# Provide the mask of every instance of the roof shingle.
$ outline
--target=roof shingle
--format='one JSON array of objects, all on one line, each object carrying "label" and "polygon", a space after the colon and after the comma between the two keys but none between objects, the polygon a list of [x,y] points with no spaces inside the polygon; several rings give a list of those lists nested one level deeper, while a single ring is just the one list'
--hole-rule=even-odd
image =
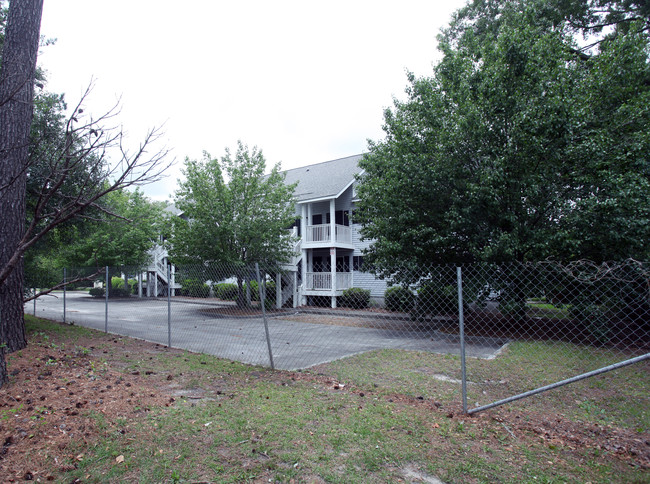
[{"label": "roof shingle", "polygon": [[285,182],[287,184],[298,183],[294,193],[295,198],[297,202],[302,202],[325,198],[331,198],[340,194],[354,179],[355,175],[362,171],[358,164],[363,155],[356,155],[348,157],[284,171],[286,175]]}]

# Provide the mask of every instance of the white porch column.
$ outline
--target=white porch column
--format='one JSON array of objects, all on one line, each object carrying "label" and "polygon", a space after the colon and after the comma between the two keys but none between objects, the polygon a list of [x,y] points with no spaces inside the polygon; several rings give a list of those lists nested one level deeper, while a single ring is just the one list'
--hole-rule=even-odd
[{"label": "white porch column", "polygon": [[336,247],[330,248],[331,270],[331,307],[336,309],[336,292],[337,288],[336,279]]},{"label": "white porch column", "polygon": [[[305,247],[305,243],[307,239],[307,229],[310,205],[304,204],[301,207],[301,230],[302,246],[301,278],[303,289],[301,295],[299,304],[302,306],[306,306],[307,302],[304,293],[307,275],[307,250]],[[294,307],[297,307],[298,302],[297,299],[297,272],[294,278],[294,285],[296,297],[294,297]]]},{"label": "white porch column", "polygon": [[293,280],[293,308],[297,308],[298,306],[298,284],[297,271],[292,272]]},{"label": "white porch column", "polygon": [[171,290],[171,296],[175,296],[175,266],[171,265],[170,275],[171,281],[167,281],[170,286]]},{"label": "white porch column", "polygon": [[[310,203],[308,204],[307,205],[307,210],[306,225],[312,225],[312,214],[313,216],[312,209],[312,204]],[[306,234],[302,236],[306,238]]]},{"label": "white porch column", "polygon": [[303,242],[305,241],[306,237],[306,227],[308,224],[308,212],[307,205],[302,203],[301,208],[300,229],[301,235]]},{"label": "white porch column", "polygon": [[351,252],[349,256],[349,262],[348,262],[350,277],[350,287],[354,287],[354,280],[353,261],[353,252]]},{"label": "white porch column", "polygon": [[282,307],[282,275],[279,271],[276,275],[276,308],[279,309]]},{"label": "white porch column", "polygon": [[[336,309],[336,292],[337,288],[336,279],[336,248],[332,247],[330,250],[331,268],[331,307]],[[330,199],[330,228],[331,236],[330,240],[332,245],[334,245],[336,241],[336,232],[335,209],[335,199]]]},{"label": "white porch column", "polygon": [[331,236],[330,240],[333,245],[336,241],[336,234],[335,211],[335,199],[331,199],[333,200],[330,200],[330,226]]},{"label": "white porch column", "polygon": [[142,272],[139,272],[138,275],[138,297],[141,298],[142,298],[143,293],[142,280]]}]

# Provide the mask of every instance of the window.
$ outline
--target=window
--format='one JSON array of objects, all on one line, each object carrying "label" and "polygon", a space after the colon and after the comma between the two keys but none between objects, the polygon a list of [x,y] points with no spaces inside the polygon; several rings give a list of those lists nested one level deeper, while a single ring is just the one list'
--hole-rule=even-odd
[{"label": "window", "polygon": [[331,262],[330,257],[326,256],[313,256],[312,261],[312,272],[331,272]]},{"label": "window", "polygon": [[[340,225],[349,226],[350,224],[349,211],[345,210],[335,211],[335,224]],[[331,213],[326,211],[325,216],[325,222],[323,222],[323,214],[316,214],[312,215],[312,225],[329,224],[331,223]]]},{"label": "window", "polygon": [[350,225],[349,216],[349,212],[347,211],[336,211],[335,214],[335,223],[339,225],[349,226]]},{"label": "window", "polygon": [[353,259],[353,271],[362,271],[363,269],[363,256],[354,256]]}]

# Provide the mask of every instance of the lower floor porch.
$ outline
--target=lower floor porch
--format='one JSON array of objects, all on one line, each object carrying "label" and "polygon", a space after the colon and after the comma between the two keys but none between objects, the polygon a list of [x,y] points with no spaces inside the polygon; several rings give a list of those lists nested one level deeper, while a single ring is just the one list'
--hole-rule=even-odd
[{"label": "lower floor porch", "polygon": [[302,305],[306,305],[308,297],[330,298],[331,307],[336,308],[336,298],[343,295],[344,291],[353,287],[354,283],[353,267],[354,263],[353,250],[337,248],[303,249],[303,255],[300,266],[301,276],[301,283],[300,300]]}]

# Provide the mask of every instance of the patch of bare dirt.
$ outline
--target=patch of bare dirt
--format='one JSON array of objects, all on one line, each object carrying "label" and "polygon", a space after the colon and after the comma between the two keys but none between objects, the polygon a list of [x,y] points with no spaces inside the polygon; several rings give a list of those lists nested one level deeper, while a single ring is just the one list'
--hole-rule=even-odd
[{"label": "patch of bare dirt", "polygon": [[[53,481],[59,473],[73,470],[83,458],[83,447],[96,442],[99,434],[98,421],[114,422],[119,419],[133,421],[154,408],[173,404],[174,399],[147,376],[136,372],[132,374],[115,371],[110,363],[102,360],[103,350],[96,348],[97,339],[76,341],[75,348],[58,347],[52,342],[31,342],[27,348],[8,356],[9,383],[0,392],[0,482],[19,482],[32,480]],[[129,351],[141,351],[154,345],[142,342],[141,348],[130,348]],[[118,339],[107,339],[108,344],[120,344]]]},{"label": "patch of bare dirt", "polygon": [[[223,306],[221,307],[212,307],[198,310],[201,313],[215,317],[230,318],[260,318],[264,315],[259,307],[243,308],[239,308],[235,306]],[[265,311],[267,316],[272,317],[287,313],[287,310],[269,309]]]},{"label": "patch of bare dirt", "polygon": [[331,314],[319,314],[304,312],[284,315],[280,316],[282,320],[316,324],[323,324],[339,326],[358,327],[402,331],[418,328],[417,324],[411,321],[393,320],[389,319],[369,317],[353,313],[346,315],[340,315],[333,311]]}]

